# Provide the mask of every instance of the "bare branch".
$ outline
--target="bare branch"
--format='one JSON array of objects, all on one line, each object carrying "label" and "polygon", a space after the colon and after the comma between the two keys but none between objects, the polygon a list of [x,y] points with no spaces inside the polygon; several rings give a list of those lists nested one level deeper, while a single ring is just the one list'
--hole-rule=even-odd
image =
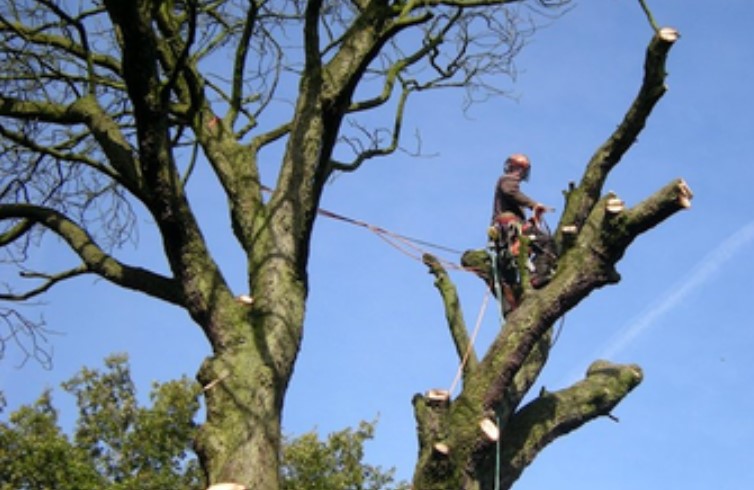
[{"label": "bare branch", "polygon": [[75,28],[79,35],[81,56],[85,62],[89,81],[87,88],[87,95],[95,95],[96,82],[97,78],[95,72],[94,61],[89,44],[87,31],[83,23],[74,18],[69,15],[61,8],[53,2],[48,0],[37,0],[60,18],[62,22]]},{"label": "bare branch", "polygon": [[643,82],[639,91],[622,122],[608,139],[592,157],[578,187],[567,194],[567,202],[556,237],[557,243],[564,244],[561,228],[569,224],[580,229],[600,195],[607,176],[635,141],[645,124],[654,107],[666,90],[664,82],[666,76],[665,67],[666,58],[672,45],[679,38],[676,30],[662,29],[655,34],[647,49]]},{"label": "bare branch", "polygon": [[613,408],[641,382],[643,376],[640,368],[635,365],[618,365],[598,360],[590,366],[585,379],[569,388],[553,393],[544,391],[535,399],[513,416],[502,432],[500,461],[502,462],[500,488],[509,488],[544,447],[556,438],[578,428],[599,416],[608,416]]},{"label": "bare branch", "polygon": [[[28,43],[47,49],[55,49],[72,56],[84,62],[89,68],[89,76],[94,78],[93,67],[100,67],[113,74],[120,73],[120,64],[117,59],[109,55],[91,51],[85,32],[81,43],[77,43],[68,37],[60,35],[51,34],[44,29],[24,25],[19,22],[14,22],[0,15],[0,30],[6,30],[13,33]],[[83,13],[76,19],[69,16],[61,9],[53,5],[61,14],[69,19],[77,29],[83,29],[82,19],[104,12],[103,8],[99,7]]]},{"label": "bare branch", "polygon": [[243,89],[244,75],[248,54],[249,56],[249,46],[257,18],[258,10],[255,0],[249,0],[248,10],[239,42],[236,50],[233,71],[232,89],[228,114],[228,122],[231,128],[235,125],[238,111],[240,110],[243,99]]},{"label": "bare branch", "polygon": [[467,373],[476,369],[478,361],[474,350],[469,338],[460,303],[455,286],[449,278],[447,272],[436,258],[429,254],[425,254],[422,259],[435,279],[435,285],[441,296],[444,305],[446,318],[453,342],[460,361],[465,361],[464,367],[464,378]]},{"label": "bare branch", "polygon": [[[187,34],[180,48],[180,52],[174,54],[175,59],[169,62],[167,68],[169,75],[167,79],[161,88],[163,103],[167,105],[170,97],[182,73],[188,62],[190,51],[196,39],[197,23],[197,9],[196,0],[190,0],[185,3],[187,10]],[[178,33],[173,30],[169,30],[170,39],[178,39]],[[175,42],[170,44],[176,44]]]},{"label": "bare branch", "polygon": [[659,32],[660,29],[651,12],[645,0],[639,0],[641,6],[648,20],[650,25],[655,32]]},{"label": "bare branch", "polygon": [[48,342],[47,335],[53,332],[46,329],[44,321],[31,321],[17,310],[0,307],[0,327],[6,331],[0,334],[0,361],[4,358],[8,343],[13,343],[24,355],[21,365],[25,364],[30,359],[34,359],[43,367],[49,370],[52,366],[52,348],[47,346]]},{"label": "bare branch", "polygon": [[390,140],[388,144],[384,146],[380,146],[380,137],[372,135],[370,147],[366,149],[353,147],[356,154],[354,160],[349,163],[344,163],[331,160],[330,164],[331,170],[346,172],[352,172],[356,170],[366,161],[373,158],[390,155],[397,150],[401,137],[401,130],[406,104],[411,91],[408,87],[404,86],[395,111],[393,129],[389,132]]},{"label": "bare branch", "polygon": [[70,220],[64,215],[52,209],[26,204],[5,204],[0,206],[0,220],[9,219],[25,219],[41,225],[51,230],[61,237],[82,260],[87,270],[125,288],[136,290],[155,297],[179,305],[183,305],[183,297],[178,284],[175,280],[141,268],[125,265],[106,253],[97,245],[86,231]]},{"label": "bare branch", "polygon": [[110,168],[104,165],[84,153],[74,153],[67,151],[72,145],[75,145],[73,137],[54,146],[48,145],[40,145],[26,134],[21,132],[12,131],[0,126],[0,136],[40,156],[46,156],[55,160],[73,163],[80,163],[125,186],[130,186],[130,181],[124,179]]},{"label": "bare branch", "polygon": [[250,146],[252,148],[256,151],[261,148],[285,137],[290,133],[292,126],[292,122],[287,122],[265,133],[263,133],[254,138]]},{"label": "bare branch", "polygon": [[91,272],[85,264],[56,274],[21,272],[21,276],[25,278],[43,279],[44,283],[35,288],[19,294],[15,293],[0,293],[0,300],[13,301],[19,302],[28,300],[46,292],[57,283]]}]

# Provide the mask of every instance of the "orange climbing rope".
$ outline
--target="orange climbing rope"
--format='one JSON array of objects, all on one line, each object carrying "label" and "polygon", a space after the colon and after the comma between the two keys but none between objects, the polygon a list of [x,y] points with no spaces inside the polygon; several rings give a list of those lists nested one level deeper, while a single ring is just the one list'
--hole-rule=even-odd
[{"label": "orange climbing rope", "polygon": [[[416,261],[422,261],[422,255],[427,253],[425,248],[432,248],[446,252],[461,255],[461,251],[442,245],[396,233],[381,227],[366,222],[341,215],[325,209],[319,208],[317,213],[323,216],[357,226],[365,228],[374,233],[387,243]],[[455,270],[466,270],[464,267],[456,263],[438,257],[438,260],[442,265]]]},{"label": "orange climbing rope", "polygon": [[448,391],[449,395],[452,396],[455,389],[460,381],[464,369],[475,343],[475,341],[485,314],[491,291],[487,290],[484,296],[481,308],[478,314],[475,326],[474,328],[465,352],[459,365],[455,376]]},{"label": "orange climbing rope", "polygon": [[[386,229],[361,220],[354,219],[322,208],[318,208],[317,213],[322,216],[332,219],[341,221],[352,225],[362,227],[374,233],[386,242],[395,248],[411,258],[418,261],[422,262],[422,256],[426,253],[426,248],[431,248],[453,254],[462,255],[461,251],[442,245],[396,233]],[[449,269],[465,271],[471,271],[455,262],[435,256],[441,265]],[[262,184],[261,188],[264,192],[271,193],[273,189]]]}]

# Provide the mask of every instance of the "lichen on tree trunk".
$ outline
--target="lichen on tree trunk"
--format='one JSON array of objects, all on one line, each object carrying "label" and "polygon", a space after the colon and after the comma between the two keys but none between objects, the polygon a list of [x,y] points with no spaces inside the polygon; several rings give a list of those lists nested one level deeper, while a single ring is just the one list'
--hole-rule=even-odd
[{"label": "lichen on tree trunk", "polygon": [[[2,142],[31,176],[7,187],[8,202],[0,203],[0,247],[25,242],[40,228],[58,235],[81,262],[63,273],[33,274],[43,285],[3,297],[22,302],[69,278],[88,273],[181,307],[204,332],[212,350],[198,374],[206,395],[207,419],[196,442],[210,484],[232,482],[258,490],[279,489],[280,412],[302,338],[310,239],[323,187],[333,171],[353,172],[371,158],[388,155],[399,149],[404,112],[408,95],[451,85],[488,89],[487,82],[505,72],[520,46],[521,25],[506,11],[511,0],[426,2],[232,2],[169,2],[110,0],[77,8],[62,2],[29,0],[11,8],[1,22],[2,41],[31,72],[12,70],[2,79]],[[520,302],[483,358],[474,352],[453,283],[437,261],[426,258],[445,306],[450,334],[462,365],[460,393],[454,397],[414,397],[421,446],[413,489],[487,489],[495,482],[489,465],[499,437],[505,475],[499,481],[509,486],[545,443],[594,417],[603,415],[641,379],[637,368],[597,364],[581,383],[521,405],[547,359],[554,323],[595,289],[619,280],[615,265],[636,237],[690,204],[691,192],[683,181],[675,181],[632,209],[601,190],[608,174],[632,144],[664,91],[664,60],[678,33],[658,28],[647,50],[644,82],[618,130],[594,153],[579,184],[571,186],[556,237],[561,253],[555,278],[539,291],[522,284]],[[192,209],[187,187],[198,156],[221,187],[236,244],[246,256],[246,290],[232,291]],[[92,201],[109,208],[136,203],[157,227],[166,267],[160,272],[123,263],[96,242],[97,227],[120,212],[105,210],[99,218],[88,220]],[[262,185],[258,154],[279,141],[286,144],[271,190]],[[392,110],[389,138],[380,126],[361,126],[360,113],[379,108]],[[223,47],[235,47],[228,73],[203,73],[203,69]],[[286,29],[284,24],[302,26],[301,45],[288,49],[269,37]],[[289,118],[258,119],[269,103],[296,99]],[[489,256],[469,253],[467,263],[490,285]],[[337,141],[354,151],[349,162],[333,160]],[[340,130],[344,119],[351,116],[355,134]],[[120,242],[120,225],[102,235]],[[488,52],[490,32],[497,36],[495,52]],[[396,37],[406,29],[414,47]],[[282,72],[295,74],[295,83],[277,77]],[[297,87],[292,95],[278,92],[278,87]],[[480,20],[493,28],[479,31]]]},{"label": "lichen on tree trunk", "polygon": [[[507,316],[504,324],[483,358],[478,359],[469,342],[455,288],[439,262],[431,256],[424,257],[446,308],[446,319],[460,362],[471,361],[463,366],[463,386],[460,393],[439,403],[425,395],[415,395],[413,402],[418,427],[419,455],[413,482],[414,490],[454,489],[473,490],[508,490],[546,444],[598,417],[605,416],[643,379],[641,369],[634,365],[617,365],[601,360],[593,363],[583,380],[553,393],[542,389],[538,396],[521,407],[524,396],[533,385],[549,354],[553,324],[596,289],[621,280],[615,266],[635,238],[690,205],[691,192],[683,180],[673,181],[633,208],[629,208],[614,194],[602,195],[602,188],[611,169],[615,167],[633,143],[665,89],[665,58],[678,36],[674,30],[660,28],[650,41],[645,62],[645,76],[638,94],[621,124],[590,160],[580,183],[571,185],[566,195],[566,205],[555,238],[560,253],[554,276],[541,290],[524,287],[517,308]],[[462,258],[463,265],[480,277],[494,294],[492,262],[487,251],[468,251]]]}]

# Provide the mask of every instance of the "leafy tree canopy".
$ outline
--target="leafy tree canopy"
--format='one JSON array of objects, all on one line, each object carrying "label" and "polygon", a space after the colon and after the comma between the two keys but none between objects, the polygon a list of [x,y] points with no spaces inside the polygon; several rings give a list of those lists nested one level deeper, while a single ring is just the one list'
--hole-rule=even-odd
[{"label": "leafy tree canopy", "polygon": [[[512,61],[537,24],[538,11],[560,12],[571,0],[362,0],[254,1],[226,0],[0,0],[0,268],[18,273],[18,280],[0,289],[0,351],[12,339],[37,358],[44,325],[20,310],[54,287],[87,274],[183,309],[205,336],[211,352],[196,373],[203,390],[184,380],[155,387],[152,409],[139,408],[124,360],[112,359],[105,374],[86,370],[64,386],[77,397],[81,413],[71,442],[59,431],[48,397],[19,415],[6,430],[40,426],[42,444],[61,444],[39,471],[73,471],[85,481],[89,474],[120,488],[149,488],[142,478],[162,489],[199,485],[199,472],[186,453],[192,440],[209,483],[229,482],[257,490],[280,490],[282,474],[298,478],[303,474],[280,466],[282,410],[303,339],[312,230],[329,179],[405,148],[402,133],[408,98],[431,89],[464,88],[469,103],[505,92],[500,75],[513,75]],[[450,335],[462,366],[459,395],[413,397],[420,449],[412,487],[418,490],[506,490],[547,444],[611,410],[643,379],[640,367],[595,361],[582,381],[556,392],[526,397],[548,359],[553,324],[595,290],[621,281],[616,266],[635,239],[690,205],[692,194],[684,180],[676,178],[631,208],[603,186],[639,136],[666,87],[666,57],[680,33],[656,23],[643,0],[639,0],[654,32],[646,50],[642,84],[620,123],[586,163],[581,179],[569,186],[554,237],[558,255],[551,280],[542,290],[533,287],[522,259],[516,306],[486,352],[477,354],[472,347],[454,285],[437,259],[424,257],[443,300]],[[356,470],[360,444],[367,436],[362,429],[333,436],[323,447],[313,441],[296,459],[332,478],[322,488],[379,486],[381,481]],[[240,269],[214,253],[199,211],[206,204],[194,185],[201,170],[218,187],[222,203],[211,216],[225,215],[230,223],[224,235],[244,257],[242,288],[229,278]],[[120,246],[132,239],[140,220],[154,225],[162,261],[129,263]],[[70,252],[72,260],[64,266],[36,267],[36,248],[50,234]],[[490,286],[494,268],[487,251],[466,252],[461,260]],[[61,467],[67,443],[78,449],[82,466]],[[202,393],[207,421],[196,431],[192,422]],[[7,462],[12,468],[41,451],[12,451],[7,455],[29,454]],[[17,488],[34,488],[35,483],[19,480]],[[352,438],[353,447],[338,443],[338,437]],[[14,469],[11,474],[43,476]]]},{"label": "leafy tree canopy", "polygon": [[[60,427],[59,414],[53,403],[51,390],[45,390],[33,404],[20,407],[0,423],[0,490],[87,490],[91,489],[126,490],[203,489],[207,485],[192,450],[196,427],[194,420],[200,407],[199,400],[200,388],[188,378],[154,384],[150,396],[150,406],[140,406],[126,355],[114,355],[105,359],[105,370],[84,368],[62,386],[76,400],[79,413],[71,436]],[[364,463],[364,443],[374,436],[375,423],[362,422],[357,429],[346,429],[331,434],[323,442],[314,431],[298,437],[287,438],[282,449],[283,489],[336,490],[401,490],[409,487],[394,481],[393,470],[386,470]],[[4,407],[6,401],[0,396],[0,407]]]}]

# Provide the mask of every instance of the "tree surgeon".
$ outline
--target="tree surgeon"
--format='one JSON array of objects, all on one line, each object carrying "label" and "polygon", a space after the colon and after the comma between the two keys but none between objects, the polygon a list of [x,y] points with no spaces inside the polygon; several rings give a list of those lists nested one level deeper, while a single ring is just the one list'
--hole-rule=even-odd
[{"label": "tree surgeon", "polygon": [[[528,265],[533,269],[530,281],[533,287],[538,288],[544,286],[549,280],[556,254],[554,243],[550,234],[543,225],[542,215],[551,208],[531,198],[520,189],[521,181],[528,181],[531,169],[531,163],[528,157],[521,153],[514,153],[507,158],[504,165],[504,173],[498,180],[495,187],[491,225],[489,229],[490,245],[495,254],[497,278],[493,279],[492,290],[500,289],[498,296],[502,297],[504,313],[508,313],[517,307],[519,292],[518,258],[521,246],[521,237],[525,236],[531,245],[528,249],[531,261]],[[528,207],[533,214],[527,220],[525,211]]]}]

